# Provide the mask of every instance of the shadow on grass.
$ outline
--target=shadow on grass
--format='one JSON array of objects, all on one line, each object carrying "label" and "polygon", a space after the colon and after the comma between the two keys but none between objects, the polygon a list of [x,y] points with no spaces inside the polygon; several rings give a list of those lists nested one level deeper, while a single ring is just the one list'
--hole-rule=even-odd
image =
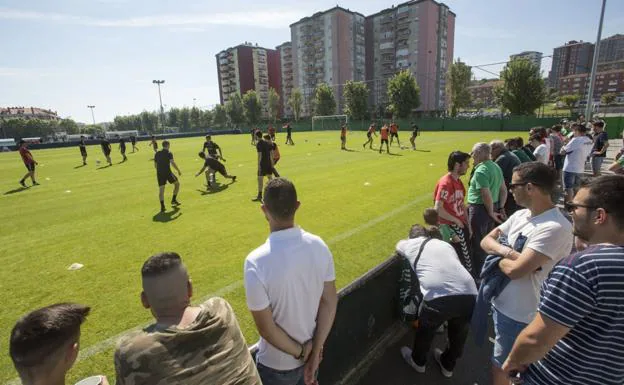
[{"label": "shadow on grass", "polygon": [[106,169],[107,168],[108,168],[113,166],[111,164],[107,164],[109,165],[97,167],[96,170]]},{"label": "shadow on grass", "polygon": [[350,149],[344,148],[346,149],[340,149],[347,152],[359,152],[358,150]]},{"label": "shadow on grass", "polygon": [[177,207],[173,207],[171,211],[165,212],[160,212],[153,216],[153,221],[155,222],[159,222],[164,223],[172,221],[179,218],[182,214],[179,208]]},{"label": "shadow on grass", "polygon": [[412,151],[425,152],[431,152],[431,150],[423,150],[419,149],[415,149]]},{"label": "shadow on grass", "polygon": [[8,191],[3,194],[5,195],[9,195],[21,192],[26,190],[30,188],[31,187],[21,187],[11,190]]},{"label": "shadow on grass", "polygon": [[86,166],[86,164],[81,164],[83,165],[75,166],[74,169],[78,169]]},{"label": "shadow on grass", "polygon": [[395,156],[403,156],[402,154],[394,153],[388,153],[388,155]]},{"label": "shadow on grass", "polygon": [[234,181],[230,181],[230,183],[226,184],[219,184],[217,181],[217,186],[213,187],[208,187],[207,190],[203,190],[197,189],[197,191],[201,193],[202,197],[204,195],[209,195],[221,192],[227,189],[231,184],[235,183]]}]

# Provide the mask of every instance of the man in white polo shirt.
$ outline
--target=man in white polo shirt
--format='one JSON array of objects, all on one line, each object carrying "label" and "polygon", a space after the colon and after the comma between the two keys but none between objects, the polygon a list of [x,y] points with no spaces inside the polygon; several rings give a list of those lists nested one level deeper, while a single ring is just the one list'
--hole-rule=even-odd
[{"label": "man in white polo shirt", "polygon": [[244,276],[247,302],[260,336],[257,357],[258,372],[264,385],[300,385],[313,383],[320,363],[322,349],[334,321],[337,303],[333,257],[327,246],[322,239],[295,226],[295,213],[300,204],[294,185],[284,178],[275,178],[265,186],[262,209],[272,231],[266,242],[248,255],[244,267]]},{"label": "man in white polo shirt", "polygon": [[574,124],[572,128],[574,137],[561,149],[561,154],[565,156],[563,168],[563,181],[566,197],[566,202],[572,200],[580,184],[581,178],[584,171],[586,161],[592,151],[593,143],[591,139],[586,136],[587,129],[585,125],[579,124]]},{"label": "man in white polo shirt", "polygon": [[[482,240],[481,247],[489,254],[503,257],[499,263],[499,269],[512,280],[492,302],[494,326],[496,336],[492,361],[493,385],[509,385],[509,378],[501,368],[510,351],[517,336],[536,315],[538,304],[540,286],[556,263],[570,253],[573,240],[571,224],[553,203],[551,197],[556,181],[556,170],[539,162],[522,163],[514,169],[510,189],[519,205],[527,208],[515,213]],[[505,238],[508,242],[503,242],[500,238]],[[514,245],[515,250],[508,246]]]}]

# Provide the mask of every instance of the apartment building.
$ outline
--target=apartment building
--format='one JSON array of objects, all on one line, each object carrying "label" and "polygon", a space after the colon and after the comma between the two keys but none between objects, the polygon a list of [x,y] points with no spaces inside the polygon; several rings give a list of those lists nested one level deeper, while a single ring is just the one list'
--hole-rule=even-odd
[{"label": "apartment building", "polygon": [[421,105],[417,110],[432,111],[444,109],[445,103],[445,76],[453,58],[455,19],[456,15],[445,4],[430,0],[413,0],[381,11],[366,18],[367,58],[367,79],[371,93],[371,102],[376,107],[387,104],[387,85],[390,78],[402,70],[409,70],[414,74],[421,91]]},{"label": "apartment building", "polygon": [[554,49],[553,53],[551,70],[549,74],[549,86],[556,89],[560,84],[559,79],[571,75],[586,73],[590,72],[593,60],[594,48],[594,44],[581,41],[570,41],[564,45]]},{"label": "apartment building", "polygon": [[302,116],[308,116],[312,114],[312,101],[316,86],[322,83],[326,83],[332,86],[338,107],[337,113],[341,112],[342,105],[341,100],[343,86],[348,80],[365,81],[365,36],[364,23],[365,19],[362,14],[337,6],[330,9],[302,19],[290,25],[292,45],[291,49],[293,68],[293,85],[302,91],[304,102],[302,108]]},{"label": "apartment building", "polygon": [[482,102],[485,107],[491,107],[495,106],[495,95],[494,91],[496,87],[503,84],[502,80],[494,79],[496,80],[485,80],[482,82],[469,86],[468,89],[471,95],[471,99],[474,105],[478,101]]},{"label": "apartment building", "polygon": [[247,42],[245,43],[219,52],[216,56],[219,86],[221,104],[225,103],[236,93],[242,95],[249,90],[256,91],[263,105],[263,113],[265,117],[268,113],[268,98],[269,88],[274,88],[279,94],[281,90],[281,73],[280,54],[277,50],[267,49]]},{"label": "apartment building", "polygon": [[292,46],[291,42],[286,42],[276,47],[280,57],[281,91],[280,96],[281,96],[282,116],[289,117],[293,115],[293,112],[289,104],[290,97],[294,86],[294,74],[292,50]]},{"label": "apartment building", "polygon": [[601,40],[597,69],[599,71],[604,71],[620,69],[624,69],[624,34],[617,34]]},{"label": "apartment building", "polygon": [[[624,96],[624,69],[600,72],[596,72],[596,76],[593,97],[594,101],[599,101],[602,95],[606,93],[614,93],[619,97]],[[583,101],[587,97],[589,86],[589,73],[571,75],[560,78],[559,91],[559,95],[579,95]]]},{"label": "apartment building", "polygon": [[0,107],[0,121],[5,120],[18,118],[23,119],[36,119],[52,121],[57,121],[61,120],[56,111],[35,107],[25,107]]},{"label": "apartment building", "polygon": [[520,59],[524,59],[528,60],[539,68],[541,68],[541,63],[543,54],[541,52],[533,51],[524,51],[518,54],[510,55],[510,62],[511,60]]}]

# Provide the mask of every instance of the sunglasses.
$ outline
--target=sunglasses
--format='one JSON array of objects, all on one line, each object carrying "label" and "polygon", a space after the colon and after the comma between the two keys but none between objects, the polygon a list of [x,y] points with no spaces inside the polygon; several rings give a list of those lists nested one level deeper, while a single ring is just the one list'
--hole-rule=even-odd
[{"label": "sunglasses", "polygon": [[579,208],[595,209],[599,208],[596,206],[592,206],[588,205],[578,204],[571,202],[565,202],[564,205],[564,209],[568,212],[572,212]]},{"label": "sunglasses", "polygon": [[530,183],[531,182],[524,182],[522,183],[511,183],[509,186],[509,190],[513,190],[517,187],[524,186]]}]

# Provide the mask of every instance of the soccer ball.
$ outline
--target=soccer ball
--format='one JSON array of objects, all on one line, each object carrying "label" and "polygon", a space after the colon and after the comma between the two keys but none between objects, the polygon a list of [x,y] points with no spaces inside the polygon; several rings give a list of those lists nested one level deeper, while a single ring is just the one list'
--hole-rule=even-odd
[{"label": "soccer ball", "polygon": [[100,160],[98,160],[100,159],[96,160],[96,165],[99,165],[100,164]]}]

